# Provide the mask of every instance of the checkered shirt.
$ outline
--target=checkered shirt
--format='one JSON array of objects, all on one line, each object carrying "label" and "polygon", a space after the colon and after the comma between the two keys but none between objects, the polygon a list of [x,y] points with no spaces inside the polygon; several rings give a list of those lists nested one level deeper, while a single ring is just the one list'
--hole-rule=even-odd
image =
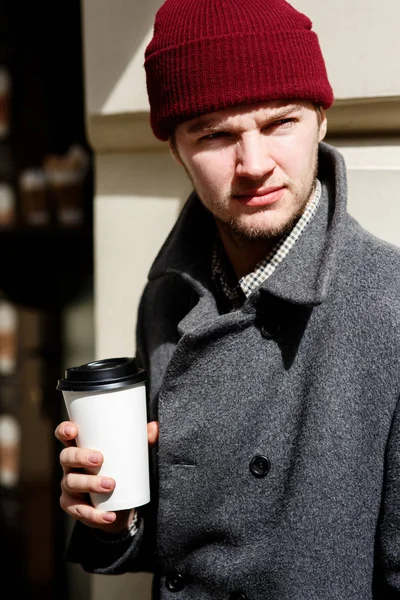
[{"label": "checkered shirt", "polygon": [[240,308],[246,298],[274,272],[278,265],[282,262],[312,219],[317,209],[321,196],[321,183],[317,179],[315,192],[307,204],[304,212],[291,231],[273,247],[269,253],[258,263],[252,272],[244,276],[237,281],[225,257],[221,242],[218,236],[214,245],[212,257],[212,278],[217,288],[222,291],[225,297],[229,301],[232,311]]}]

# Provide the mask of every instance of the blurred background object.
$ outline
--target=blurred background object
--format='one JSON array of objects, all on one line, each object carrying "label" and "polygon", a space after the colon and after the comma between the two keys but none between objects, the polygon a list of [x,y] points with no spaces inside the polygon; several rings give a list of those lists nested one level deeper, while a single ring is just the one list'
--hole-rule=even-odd
[{"label": "blurred background object", "polygon": [[50,210],[49,206],[45,172],[39,168],[26,168],[20,173],[19,182],[20,214],[23,222],[29,225],[38,226],[48,226],[50,223]]},{"label": "blurred background object", "polygon": [[48,154],[44,156],[42,165],[37,168],[26,168],[19,174],[19,185],[20,217],[23,224],[35,226],[43,226],[80,227],[85,225],[85,198],[87,194],[88,180],[90,176],[91,159],[88,151],[79,144],[73,144],[65,154]]},{"label": "blurred background object", "polygon": [[55,217],[55,221],[58,225],[67,227],[74,226],[80,226],[84,223],[85,197],[86,185],[86,180],[90,167],[90,155],[79,143],[71,146],[65,154],[61,156],[52,154],[45,157],[44,162],[44,170],[46,178],[50,201]]},{"label": "blurred background object", "polygon": [[15,306],[3,297],[0,301],[0,375],[11,375],[15,373],[17,365],[17,353],[18,319],[17,310]]},{"label": "blurred background object", "polygon": [[[56,389],[57,381],[71,361],[87,362],[93,358],[93,242],[92,223],[93,175],[92,154],[85,132],[81,30],[81,4],[79,0],[70,0],[64,3],[26,3],[21,0],[0,0],[0,251],[2,258],[0,262],[0,549],[3,559],[1,571],[3,586],[23,595],[25,600],[71,600],[70,578],[64,559],[67,530],[65,516],[58,504],[61,475],[58,457],[60,448],[54,437],[54,427],[64,416],[63,401]],[[79,589],[83,599],[89,598],[84,578]]]},{"label": "blurred background object", "polygon": [[0,139],[7,138],[10,130],[11,114],[11,78],[8,69],[4,66],[0,66]]},{"label": "blurred background object", "polygon": [[15,194],[14,190],[12,186],[6,182],[0,182],[0,228],[9,226],[14,224],[15,218]]},{"label": "blurred background object", "polygon": [[13,415],[5,414],[0,416],[0,486],[7,488],[14,488],[18,483],[20,472],[20,453],[21,431],[20,426],[16,418]]}]

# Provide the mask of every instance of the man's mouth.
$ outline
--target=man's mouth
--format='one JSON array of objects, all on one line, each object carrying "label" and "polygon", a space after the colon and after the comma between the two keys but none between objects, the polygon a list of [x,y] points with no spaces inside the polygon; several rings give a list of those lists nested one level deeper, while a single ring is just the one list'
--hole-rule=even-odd
[{"label": "man's mouth", "polygon": [[251,190],[247,190],[233,195],[233,197],[242,203],[248,206],[252,206],[256,207],[265,206],[273,204],[279,200],[282,196],[284,192],[285,188],[284,186],[271,186],[266,188]]}]

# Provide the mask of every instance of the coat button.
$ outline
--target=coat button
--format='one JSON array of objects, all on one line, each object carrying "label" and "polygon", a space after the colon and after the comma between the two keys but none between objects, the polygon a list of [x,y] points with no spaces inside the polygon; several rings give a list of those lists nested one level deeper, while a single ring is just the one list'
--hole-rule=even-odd
[{"label": "coat button", "polygon": [[184,585],[183,576],[179,573],[177,571],[173,571],[166,577],[165,584],[166,588],[171,592],[179,592],[184,589]]},{"label": "coat button", "polygon": [[238,591],[235,591],[230,595],[229,600],[247,600],[247,596],[243,593]]},{"label": "coat button", "polygon": [[266,457],[261,455],[256,455],[252,460],[250,464],[250,470],[252,474],[256,477],[263,477],[267,475],[270,470],[271,466],[270,460]]},{"label": "coat button", "polygon": [[260,329],[261,335],[266,339],[272,339],[276,338],[279,334],[280,330],[280,326],[279,323],[274,322],[274,323],[263,324]]}]

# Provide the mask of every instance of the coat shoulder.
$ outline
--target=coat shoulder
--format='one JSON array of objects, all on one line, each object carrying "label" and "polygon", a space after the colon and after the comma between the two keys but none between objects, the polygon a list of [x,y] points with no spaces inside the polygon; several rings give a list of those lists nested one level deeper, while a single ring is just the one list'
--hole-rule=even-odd
[{"label": "coat shoulder", "polygon": [[368,231],[357,222],[353,217],[349,216],[347,234],[341,255],[342,259],[339,264],[339,270],[343,271],[344,264],[350,266],[352,283],[358,290],[362,289],[365,298],[378,302],[381,306],[385,305],[400,315],[400,247],[382,239]]}]

